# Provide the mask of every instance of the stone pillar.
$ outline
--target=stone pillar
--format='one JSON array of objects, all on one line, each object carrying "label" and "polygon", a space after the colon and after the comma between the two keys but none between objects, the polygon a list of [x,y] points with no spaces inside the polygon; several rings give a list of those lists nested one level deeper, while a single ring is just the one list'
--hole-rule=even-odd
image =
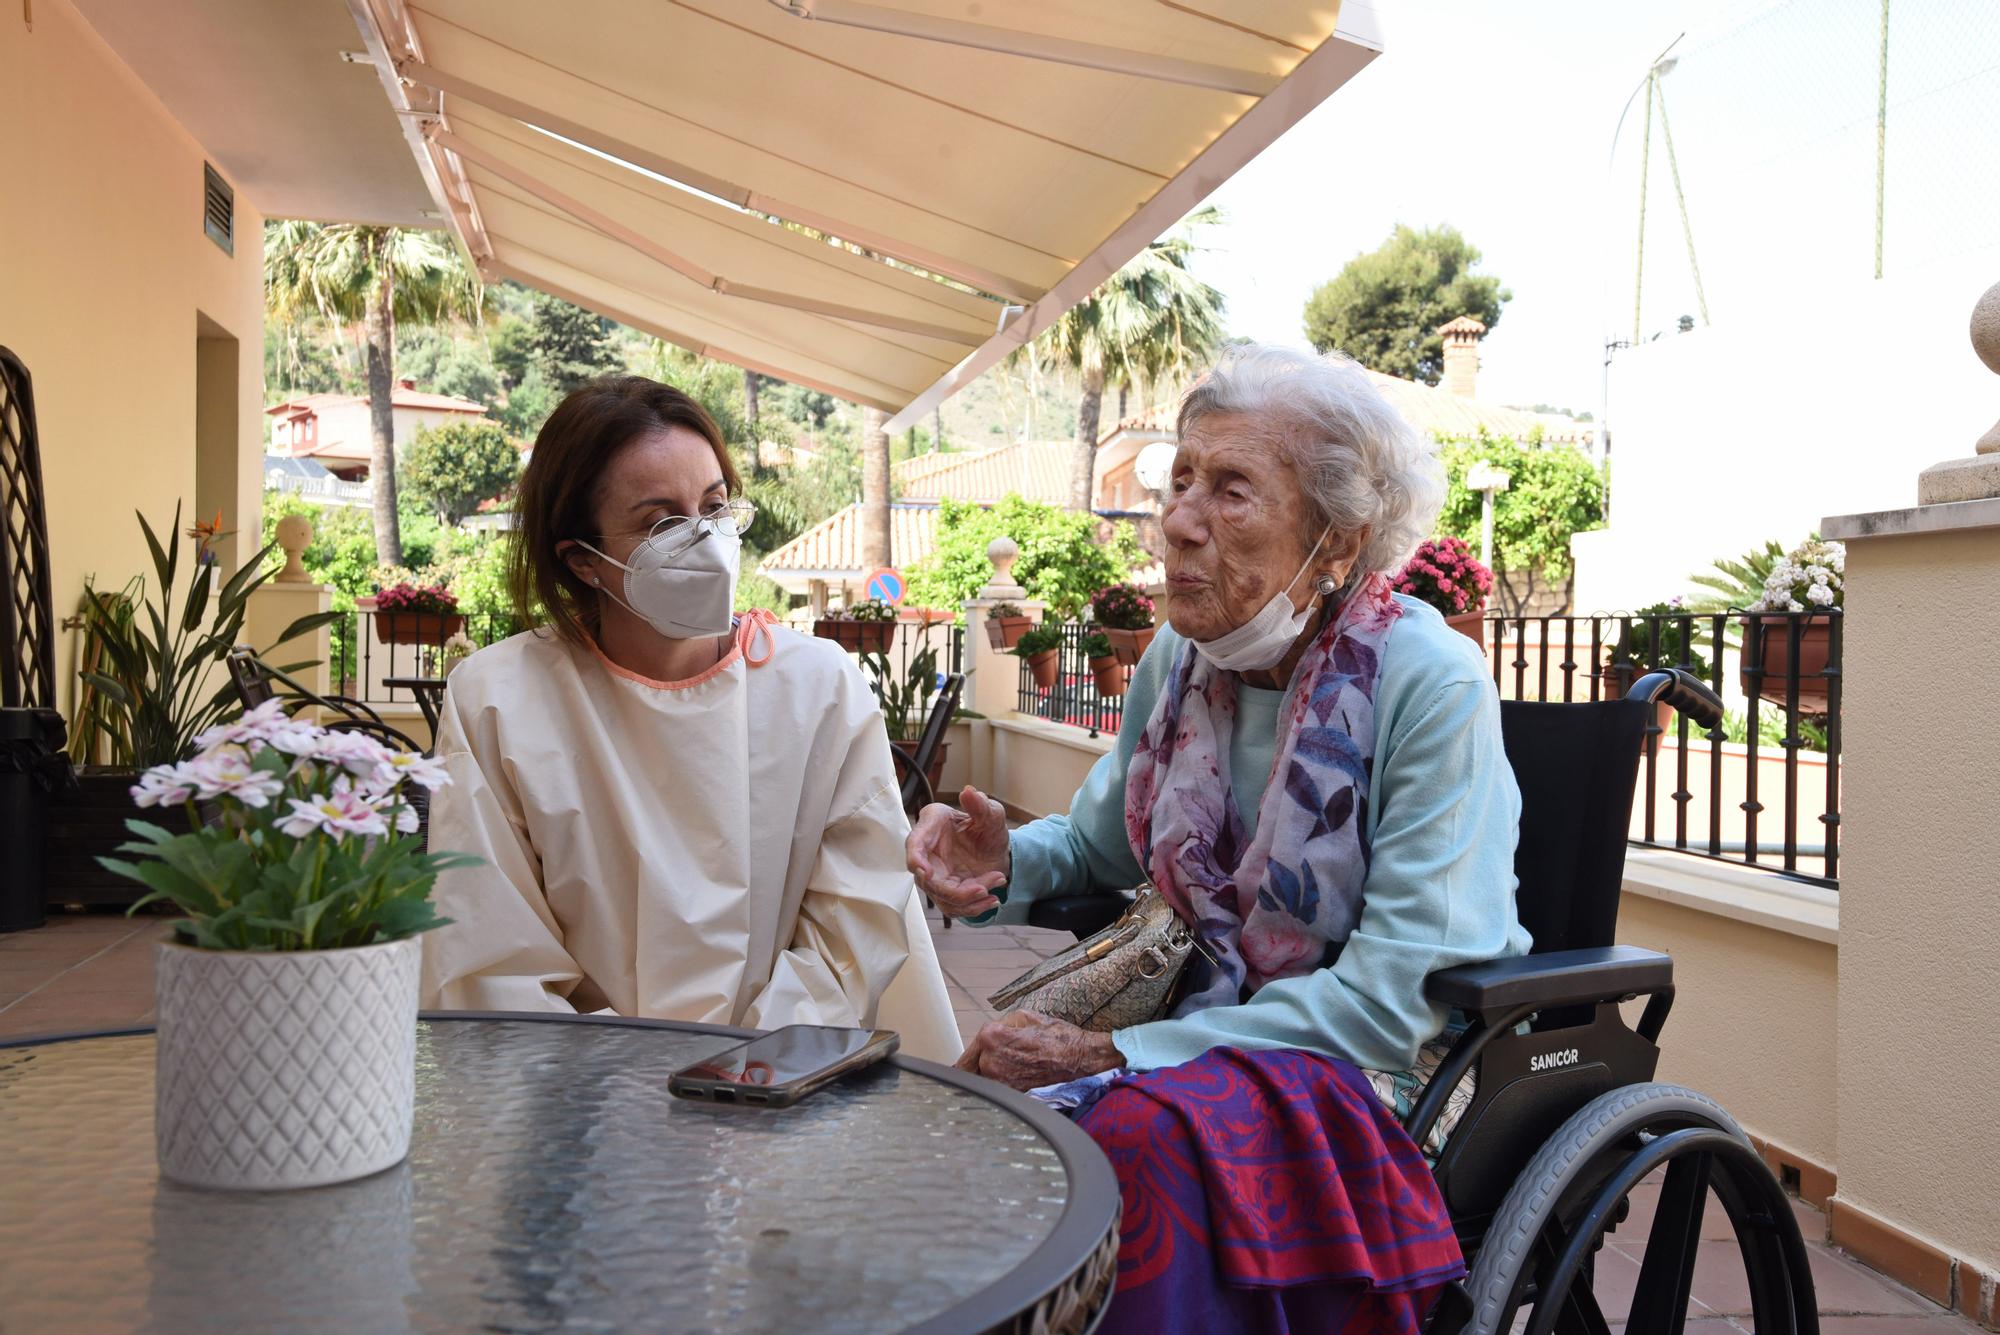
[{"label": "stone pillar", "polygon": [[[1975,444],[1975,455],[1945,461],[1925,470],[1919,477],[1920,506],[2000,497],[2000,422],[1996,422]],[[1984,293],[1973,309],[1969,333],[1976,353],[1988,368],[2000,376],[2000,283],[1996,283]]]},{"label": "stone pillar", "polygon": [[311,582],[299,558],[314,534],[310,522],[299,516],[288,516],[278,522],[276,538],[288,558],[283,570],[251,594],[246,611],[243,634],[259,656],[279,666],[296,662],[311,662],[313,666],[290,673],[320,696],[333,695],[330,626],[325,626],[280,644],[278,637],[297,619],[332,610],[332,587]]},{"label": "stone pillar", "polygon": [[[1921,495],[1956,497],[1906,510],[1828,518],[1821,531],[1847,544],[1842,711],[1843,791],[1838,1018],[1838,1187],[1831,1214],[1832,1240],[1936,1300],[1983,1321],[2000,1320],[2000,1157],[1991,1152],[1995,1072],[2000,1070],[2000,989],[1996,989],[1995,943],[2000,941],[2000,888],[1990,830],[2000,805],[2000,766],[1987,720],[2000,645],[2000,432],[1992,432],[1976,458],[1926,471]],[[1981,357],[2000,373],[2000,285],[1983,297],[1973,323]]]},{"label": "stone pillar", "polygon": [[1032,619],[1040,621],[1044,605],[1027,597],[1027,591],[1012,579],[1011,568],[1018,555],[1018,545],[1004,536],[990,543],[987,554],[993,567],[993,577],[964,608],[966,620],[965,705],[988,719],[1009,717],[1016,711],[1020,660],[1008,651],[993,648],[985,625],[990,609],[1003,603],[1013,603]]}]

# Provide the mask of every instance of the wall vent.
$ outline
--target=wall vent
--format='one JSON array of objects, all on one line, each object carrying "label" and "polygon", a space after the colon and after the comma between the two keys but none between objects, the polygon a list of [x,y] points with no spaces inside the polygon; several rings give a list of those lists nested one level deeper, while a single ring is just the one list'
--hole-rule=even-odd
[{"label": "wall vent", "polygon": [[204,163],[204,229],[208,237],[226,253],[233,255],[234,198],[232,189],[211,164]]}]

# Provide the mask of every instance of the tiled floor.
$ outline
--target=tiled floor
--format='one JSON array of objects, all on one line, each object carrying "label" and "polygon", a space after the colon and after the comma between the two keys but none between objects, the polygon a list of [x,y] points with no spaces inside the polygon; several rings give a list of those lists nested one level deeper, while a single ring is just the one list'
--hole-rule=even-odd
[{"label": "tiled floor", "polygon": [[[0,935],[0,1041],[33,1034],[149,1023],[152,1009],[152,945],[169,930],[163,919],[94,915],[61,915],[39,930]],[[1825,1335],[1974,1335],[1978,1328],[1853,1261],[1824,1243],[1824,1217],[1803,1203],[1794,1205],[1810,1246]],[[1069,944],[1067,935],[1017,927],[940,929],[933,914],[933,933],[961,1031],[967,1037],[994,1014],[984,998],[1020,973]],[[1706,1216],[1688,1329],[1716,1334],[1749,1329],[1744,1281],[1721,1207],[1712,1200]],[[1656,1179],[1636,1189],[1630,1219],[1608,1241],[1597,1262],[1597,1292],[1614,1324],[1627,1307],[1637,1279],[1657,1188]]]}]

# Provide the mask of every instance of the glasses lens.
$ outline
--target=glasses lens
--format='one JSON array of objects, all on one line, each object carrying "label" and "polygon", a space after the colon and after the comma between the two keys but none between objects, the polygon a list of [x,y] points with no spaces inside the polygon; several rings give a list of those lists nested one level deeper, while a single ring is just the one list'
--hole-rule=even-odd
[{"label": "glasses lens", "polygon": [[755,506],[746,500],[736,499],[721,504],[708,511],[703,517],[712,527],[714,531],[724,536],[739,536],[747,530],[754,520],[756,513]]},{"label": "glasses lens", "polygon": [[648,543],[654,546],[664,555],[670,556],[686,548],[695,539],[697,532],[695,521],[687,516],[668,516],[655,524],[649,534]]}]

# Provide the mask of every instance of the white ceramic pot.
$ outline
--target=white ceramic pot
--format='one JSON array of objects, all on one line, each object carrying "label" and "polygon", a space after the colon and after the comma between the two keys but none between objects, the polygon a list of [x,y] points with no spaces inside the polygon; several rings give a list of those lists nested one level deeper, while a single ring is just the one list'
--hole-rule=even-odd
[{"label": "white ceramic pot", "polygon": [[412,1126],[415,1028],[421,952],[417,938],[351,949],[313,952],[221,952],[163,943],[157,953],[156,1147],[162,1175],[187,1184],[212,1188],[270,1190],[310,1187],[349,1180],[387,1169],[407,1156]]}]

